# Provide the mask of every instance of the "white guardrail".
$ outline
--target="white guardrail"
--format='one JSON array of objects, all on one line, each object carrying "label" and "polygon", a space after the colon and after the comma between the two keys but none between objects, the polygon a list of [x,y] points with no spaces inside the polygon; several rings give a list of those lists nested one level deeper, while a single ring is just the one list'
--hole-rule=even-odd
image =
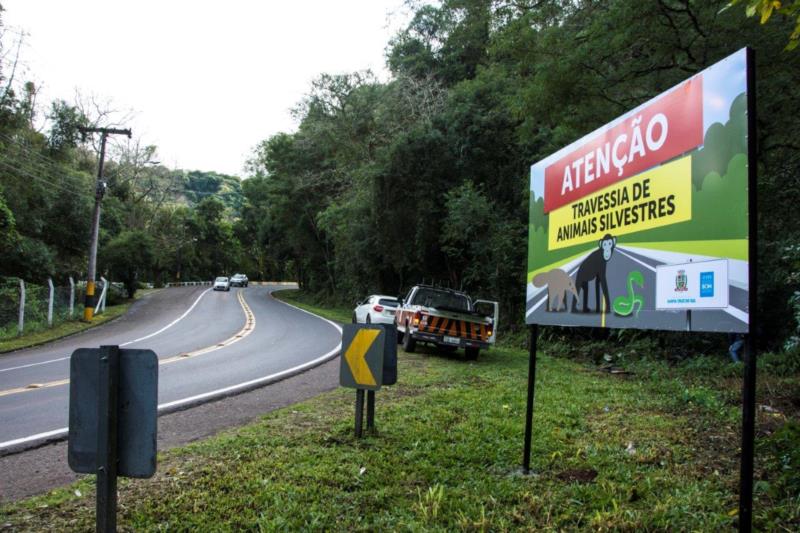
[{"label": "white guardrail", "polygon": [[[214,283],[210,281],[190,281],[188,282],[170,282],[165,284],[166,288],[173,287],[200,286],[210,286]],[[262,286],[271,285],[297,285],[297,282],[291,281],[249,281],[249,285],[258,285]]]}]

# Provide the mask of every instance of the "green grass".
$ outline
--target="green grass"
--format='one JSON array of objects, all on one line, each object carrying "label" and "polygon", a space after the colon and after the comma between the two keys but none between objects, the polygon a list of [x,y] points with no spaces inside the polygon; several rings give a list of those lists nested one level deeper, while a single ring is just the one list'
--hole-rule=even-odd
[{"label": "green grass", "polygon": [[[644,357],[628,365],[631,374],[611,375],[595,367],[555,356],[564,346],[544,341],[537,371],[532,460],[534,476],[520,475],[528,361],[525,351],[504,348],[488,351],[476,362],[464,362],[457,356],[442,356],[424,348],[415,354],[400,353],[398,384],[377,392],[376,432],[358,441],[353,435],[353,390],[340,389],[267,415],[258,422],[160,455],[158,472],[152,480],[125,480],[120,484],[120,527],[135,531],[336,530],[384,531],[531,530],[713,531],[732,528],[736,520],[738,476],[738,390],[741,368],[726,363],[723,357],[670,366]],[[790,408],[800,389],[797,373],[778,377],[762,375],[760,387],[772,397],[758,399],[776,405],[783,418],[760,411],[755,516],[758,530],[797,530],[800,520],[800,500],[795,473],[798,466],[796,412]],[[94,489],[89,477],[69,487],[0,508],[0,525],[15,530],[88,530],[93,527]],[[349,318],[349,310],[339,309],[325,315],[338,320]],[[302,304],[304,295],[282,291],[280,296]]]},{"label": "green grass", "polygon": [[[29,333],[23,334],[22,336],[0,341],[0,353],[8,352],[38,345],[53,341],[82,331],[102,324],[114,319],[126,313],[132,303],[124,303],[114,306],[107,307],[104,313],[93,317],[92,323],[87,323],[77,319],[60,323],[51,328],[43,329]],[[80,308],[76,313],[83,312]]]},{"label": "green grass", "polygon": [[278,299],[332,320],[342,323],[351,323],[352,317],[355,306],[350,307],[326,305],[320,305],[314,298],[303,292],[295,289],[287,289],[273,292],[273,295]]}]

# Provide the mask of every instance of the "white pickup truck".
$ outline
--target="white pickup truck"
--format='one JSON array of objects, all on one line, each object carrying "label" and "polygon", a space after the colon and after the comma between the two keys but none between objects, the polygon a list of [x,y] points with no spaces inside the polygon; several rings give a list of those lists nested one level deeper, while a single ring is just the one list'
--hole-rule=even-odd
[{"label": "white pickup truck", "polygon": [[481,348],[488,348],[495,343],[498,314],[498,302],[483,300],[473,300],[464,292],[425,285],[418,285],[411,288],[406,297],[402,299],[395,316],[398,338],[406,352],[414,352],[417,342],[429,343],[449,351],[463,347],[467,359],[477,359]]}]

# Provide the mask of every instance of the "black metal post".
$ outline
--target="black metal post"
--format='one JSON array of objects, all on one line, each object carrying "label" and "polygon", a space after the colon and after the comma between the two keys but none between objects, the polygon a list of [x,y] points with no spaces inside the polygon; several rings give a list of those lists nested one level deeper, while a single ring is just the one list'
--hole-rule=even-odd
[{"label": "black metal post", "polygon": [[356,438],[361,438],[362,436],[363,413],[364,401],[364,389],[357,389],[356,394],[355,419],[355,434]]},{"label": "black metal post", "polygon": [[532,424],[534,399],[537,340],[538,336],[538,324],[533,324],[530,329],[529,369],[528,378],[527,403],[526,412],[526,421],[524,443],[523,472],[527,475],[530,471],[531,440],[532,438]]},{"label": "black metal post", "polygon": [[367,391],[367,420],[366,425],[368,431],[374,430],[375,399],[375,391]]},{"label": "black metal post", "polygon": [[754,465],[755,402],[756,378],[756,353],[753,335],[749,334],[745,336],[744,371],[742,418],[742,430],[740,482],[739,523],[739,531],[750,533],[752,529],[753,477]]},{"label": "black metal post", "polygon": [[757,206],[757,157],[756,80],[754,51],[748,48],[747,52],[748,144],[748,312],[748,333],[745,337],[745,353],[742,401],[742,434],[740,476],[739,531],[749,533],[752,529],[755,419],[756,373],[756,343],[759,330],[757,305],[758,277],[757,235],[758,231]]},{"label": "black metal post", "polygon": [[119,346],[102,346],[99,364],[98,397],[97,470],[96,505],[96,531],[104,533],[116,532],[117,490],[117,446],[118,406],[119,362]]}]

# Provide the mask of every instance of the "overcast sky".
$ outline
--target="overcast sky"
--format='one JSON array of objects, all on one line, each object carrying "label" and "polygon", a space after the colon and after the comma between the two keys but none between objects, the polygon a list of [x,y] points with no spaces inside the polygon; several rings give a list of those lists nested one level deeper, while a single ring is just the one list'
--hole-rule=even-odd
[{"label": "overcast sky", "polygon": [[243,175],[242,167],[253,146],[278,131],[294,131],[296,126],[288,111],[308,92],[311,80],[321,73],[339,73],[370,69],[385,80],[384,53],[389,40],[408,18],[401,0],[245,0],[226,2],[199,0],[140,0],[127,2],[104,0],[0,0],[5,10],[2,16],[6,30],[6,52],[16,29],[25,32],[21,56],[24,77],[41,85],[40,104],[59,97],[72,101],[76,90],[103,100],[111,99],[115,108],[136,112],[127,125],[144,143],[158,145],[160,161],[166,166]]}]

